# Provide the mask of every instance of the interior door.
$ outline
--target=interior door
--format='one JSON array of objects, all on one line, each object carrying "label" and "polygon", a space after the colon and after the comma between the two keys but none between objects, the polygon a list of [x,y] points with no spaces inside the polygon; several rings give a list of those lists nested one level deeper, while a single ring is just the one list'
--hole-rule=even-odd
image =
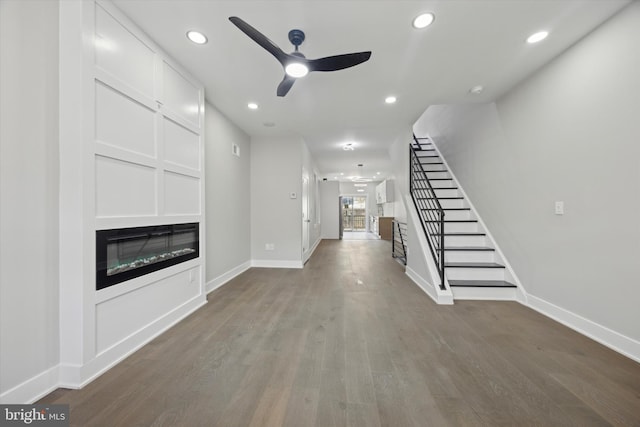
[{"label": "interior door", "polygon": [[310,219],[309,212],[309,179],[307,176],[303,176],[302,197],[302,237],[303,255],[305,262],[307,258],[305,255],[309,248]]}]

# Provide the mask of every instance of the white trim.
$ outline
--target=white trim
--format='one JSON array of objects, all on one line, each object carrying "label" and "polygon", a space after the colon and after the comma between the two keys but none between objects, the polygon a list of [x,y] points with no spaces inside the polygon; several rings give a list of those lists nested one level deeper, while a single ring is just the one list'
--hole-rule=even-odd
[{"label": "white trim", "polygon": [[213,279],[207,282],[205,291],[207,294],[231,281],[234,278],[251,268],[251,262],[247,261],[235,267]]},{"label": "white trim", "polygon": [[528,304],[523,304],[544,315],[576,331],[617,352],[635,361],[640,363],[640,342],[581,316],[530,294],[528,296]]},{"label": "white trim", "polygon": [[315,242],[310,249],[303,254],[304,258],[303,263],[306,263],[311,257],[315,251],[322,239],[323,238],[317,238]]},{"label": "white trim", "polygon": [[58,365],[50,368],[14,387],[8,390],[0,395],[0,404],[18,404],[33,403],[45,396],[51,392],[58,388],[58,378],[59,374]]},{"label": "white trim", "polygon": [[87,363],[81,366],[67,365],[60,365],[59,387],[78,389],[82,388],[135,352],[194,312],[207,303],[206,299],[201,301],[201,294],[197,296],[146,326],[130,335],[118,343],[98,355]]},{"label": "white trim", "polygon": [[449,293],[439,293],[436,288],[438,288],[431,284],[426,280],[409,267],[406,267],[406,275],[421,289],[435,302],[440,305],[450,305],[454,304],[453,294]]},{"label": "white trim", "polygon": [[286,268],[303,269],[303,262],[300,260],[251,260],[251,267],[266,268]]}]

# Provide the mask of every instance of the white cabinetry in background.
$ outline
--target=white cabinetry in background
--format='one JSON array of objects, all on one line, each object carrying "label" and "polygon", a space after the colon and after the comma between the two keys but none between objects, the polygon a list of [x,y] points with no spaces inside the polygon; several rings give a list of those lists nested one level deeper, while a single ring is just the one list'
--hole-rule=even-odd
[{"label": "white cabinetry in background", "polygon": [[376,203],[381,204],[388,203],[393,201],[393,180],[386,180],[376,186]]}]

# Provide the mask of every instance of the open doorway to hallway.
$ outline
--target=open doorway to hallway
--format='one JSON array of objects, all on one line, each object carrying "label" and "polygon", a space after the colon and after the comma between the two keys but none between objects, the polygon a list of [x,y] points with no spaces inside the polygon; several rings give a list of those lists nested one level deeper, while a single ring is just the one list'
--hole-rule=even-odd
[{"label": "open doorway to hallway", "polygon": [[355,240],[378,239],[378,236],[370,232],[369,222],[367,212],[367,196],[343,196],[340,198],[341,234],[341,238],[347,240]]}]

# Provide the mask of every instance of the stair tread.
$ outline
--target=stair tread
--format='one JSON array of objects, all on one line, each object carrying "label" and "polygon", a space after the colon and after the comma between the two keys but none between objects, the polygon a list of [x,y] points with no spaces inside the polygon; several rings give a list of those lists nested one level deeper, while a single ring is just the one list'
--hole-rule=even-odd
[{"label": "stair tread", "polygon": [[486,236],[486,233],[476,232],[446,232],[445,231],[444,236]]},{"label": "stair tread", "polygon": [[[447,222],[454,223],[476,223],[479,221],[475,219],[460,220],[462,219],[453,220],[449,220],[445,219],[444,222],[447,223]],[[437,220],[427,220],[424,222],[428,222],[430,223],[432,222],[436,223],[441,221]]]},{"label": "stair tread", "polygon": [[[446,210],[459,211],[470,211],[470,208],[443,208],[443,210],[448,211]],[[423,208],[420,210],[440,210],[437,208]]]},{"label": "stair tread", "polygon": [[423,165],[427,164],[425,165],[442,165],[445,163],[441,162],[430,162],[426,163],[422,163]]},{"label": "stair tread", "polygon": [[449,285],[453,287],[487,287],[510,288],[516,288],[516,285],[507,281],[497,280],[449,280]]},{"label": "stair tread", "polygon": [[441,199],[451,200],[455,199],[457,200],[461,200],[465,198],[461,196],[454,196],[452,197],[440,197],[436,198],[428,197],[418,197],[415,199],[422,200],[431,200],[438,199],[443,200]]},{"label": "stair tread", "polygon": [[493,248],[488,247],[470,246],[459,246],[455,247],[445,247],[445,251],[495,251],[495,249]]},{"label": "stair tread", "polygon": [[500,264],[495,263],[473,262],[452,262],[448,263],[444,263],[446,268],[505,268],[505,266]]}]

